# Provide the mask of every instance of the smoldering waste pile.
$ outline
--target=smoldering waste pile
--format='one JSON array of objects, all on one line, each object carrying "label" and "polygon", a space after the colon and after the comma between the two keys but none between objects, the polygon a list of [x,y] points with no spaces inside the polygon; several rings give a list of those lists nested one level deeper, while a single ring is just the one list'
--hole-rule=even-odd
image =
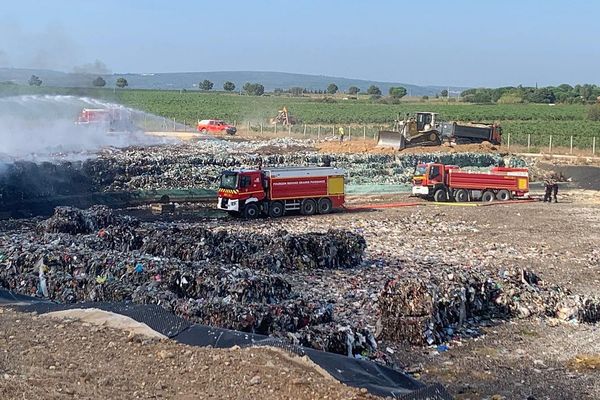
[{"label": "smoldering waste pile", "polygon": [[361,326],[353,326],[351,322],[336,320],[334,306],[321,298],[309,298],[295,292],[280,272],[306,269],[350,268],[360,264],[366,247],[364,237],[348,231],[333,230],[323,233],[291,234],[282,230],[272,234],[247,235],[193,225],[178,227],[170,224],[163,226],[148,226],[128,217],[117,216],[105,207],[95,207],[86,211],[62,207],[49,219],[40,223],[35,231],[5,233],[0,238],[0,286],[22,293],[69,303],[85,301],[128,301],[159,304],[167,309],[196,322],[243,331],[280,336],[302,344],[345,354],[370,354],[376,351],[374,336]]},{"label": "smoldering waste pile", "polygon": [[[104,185],[109,190],[128,190],[202,187],[207,188],[216,188],[218,177],[223,169],[239,167],[255,167],[260,163],[265,167],[320,165],[331,165],[347,169],[352,184],[397,184],[410,182],[417,162],[441,162],[462,167],[487,168],[508,162],[509,165],[521,166],[524,162],[516,157],[506,161],[499,154],[465,153],[395,154],[322,154],[309,150],[278,154],[259,154],[257,146],[244,145],[240,150],[230,144],[208,144],[200,149],[196,146],[188,145],[135,149],[107,154],[86,164],[87,172],[97,183]],[[307,144],[298,141],[298,147]]]},{"label": "smoldering waste pile", "polygon": [[456,330],[465,326],[469,322],[485,320],[492,318],[524,318],[533,316],[557,318],[592,323],[600,321],[600,299],[573,295],[558,286],[551,286],[542,281],[535,273],[519,268],[505,270],[497,276],[476,268],[460,271],[455,268],[445,268],[441,267],[432,276],[402,277],[387,282],[379,298],[380,319],[378,323],[379,335],[388,339],[417,345],[438,344],[448,341]]},{"label": "smoldering waste pile", "polygon": [[[0,211],[11,211],[22,203],[61,196],[89,196],[93,193],[183,189],[217,189],[220,173],[227,168],[248,167],[254,168],[261,163],[265,167],[328,165],[344,168],[348,171],[349,182],[355,185],[370,184],[400,184],[410,182],[416,163],[434,161],[471,168],[483,169],[502,164],[513,166],[524,166],[524,160],[517,158],[503,159],[501,155],[475,153],[383,154],[321,154],[306,146],[306,142],[289,139],[278,139],[277,141],[236,143],[210,141],[199,144],[185,144],[123,149],[106,149],[93,158],[82,161],[45,162],[41,163],[18,161],[6,165],[0,175]],[[279,149],[282,154],[265,153],[260,150],[266,147]]]}]

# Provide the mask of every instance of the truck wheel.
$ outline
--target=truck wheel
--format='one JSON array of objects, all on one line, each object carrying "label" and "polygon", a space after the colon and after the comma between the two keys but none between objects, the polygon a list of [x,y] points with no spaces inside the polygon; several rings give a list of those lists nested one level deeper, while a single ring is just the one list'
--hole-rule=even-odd
[{"label": "truck wheel", "polygon": [[447,194],[445,190],[443,189],[438,189],[434,194],[434,201],[437,202],[446,202],[448,198],[447,199]]},{"label": "truck wheel", "polygon": [[482,194],[481,201],[484,202],[492,202],[495,198],[493,191],[487,190]]},{"label": "truck wheel", "polygon": [[468,192],[464,189],[460,189],[456,191],[454,198],[456,202],[468,202],[469,200]]},{"label": "truck wheel", "polygon": [[202,129],[201,132],[202,134],[206,134],[207,132],[207,130],[206,129]]},{"label": "truck wheel", "polygon": [[509,191],[507,190],[500,190],[496,195],[496,199],[500,201],[507,201],[511,199],[511,195]]},{"label": "truck wheel", "polygon": [[302,202],[301,209],[301,214],[304,215],[311,215],[315,214],[316,210],[316,204],[314,200],[310,199],[307,199]]},{"label": "truck wheel", "polygon": [[318,202],[318,210],[319,214],[327,214],[331,212],[332,208],[332,203],[330,199],[326,198],[321,198]]},{"label": "truck wheel", "polygon": [[254,219],[258,217],[259,215],[259,210],[257,205],[252,203],[247,205],[246,205],[244,209],[244,218],[249,219]]},{"label": "truck wheel", "polygon": [[283,203],[279,202],[273,202],[269,204],[269,213],[268,213],[271,218],[278,218],[284,215],[284,207]]}]

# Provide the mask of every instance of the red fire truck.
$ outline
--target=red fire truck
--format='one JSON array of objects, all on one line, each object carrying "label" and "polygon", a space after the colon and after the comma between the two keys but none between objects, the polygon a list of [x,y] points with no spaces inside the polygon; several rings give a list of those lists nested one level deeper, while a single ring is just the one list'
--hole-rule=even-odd
[{"label": "red fire truck", "polygon": [[298,211],[303,215],[326,214],[344,204],[345,194],[344,170],[330,167],[291,167],[289,168],[259,169],[242,169],[223,172],[220,178],[220,186],[218,192],[218,208],[233,214],[240,214],[247,218],[255,218],[262,214],[272,217],[280,217],[289,211]]},{"label": "red fire truck", "polygon": [[478,200],[489,202],[496,200],[505,201],[518,197],[523,197],[527,195],[529,190],[528,168],[522,168],[492,167],[489,172],[473,172],[460,170],[458,166],[446,165],[438,163],[418,164],[413,180],[412,194],[441,202],[452,200],[459,202]]},{"label": "red fire truck", "polygon": [[108,131],[131,131],[135,130],[131,113],[128,109],[121,107],[112,107],[114,108],[98,109],[92,109],[84,108],[79,115],[76,124],[86,126],[90,126],[99,127]]}]

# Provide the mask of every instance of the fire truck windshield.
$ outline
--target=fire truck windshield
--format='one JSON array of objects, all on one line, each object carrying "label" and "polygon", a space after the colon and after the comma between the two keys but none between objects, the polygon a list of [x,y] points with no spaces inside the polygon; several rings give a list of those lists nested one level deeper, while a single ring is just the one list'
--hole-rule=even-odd
[{"label": "fire truck windshield", "polygon": [[238,174],[229,172],[230,173],[224,173],[221,177],[220,188],[227,189],[237,189],[238,181]]},{"label": "fire truck windshield", "polygon": [[426,173],[426,167],[428,167],[424,164],[421,164],[417,166],[414,173],[415,176],[425,175]]}]

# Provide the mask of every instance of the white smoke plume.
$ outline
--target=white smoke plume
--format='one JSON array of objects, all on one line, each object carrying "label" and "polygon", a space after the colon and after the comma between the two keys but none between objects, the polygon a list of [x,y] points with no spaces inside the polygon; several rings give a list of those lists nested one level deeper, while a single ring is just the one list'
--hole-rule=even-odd
[{"label": "white smoke plume", "polygon": [[[0,161],[10,162],[16,159],[28,159],[32,161],[51,158],[58,154],[64,157],[78,158],[107,147],[125,147],[135,145],[148,145],[165,143],[165,139],[161,139],[145,135],[142,131],[109,133],[105,126],[82,126],[75,123],[79,114],[83,108],[109,108],[120,107],[119,105],[102,102],[94,99],[69,96],[43,96],[31,95],[0,98]],[[145,116],[140,111],[130,110],[136,116]],[[161,119],[154,115],[149,118]]]},{"label": "white smoke plume", "polygon": [[85,48],[73,40],[67,29],[60,24],[49,24],[34,31],[24,29],[18,21],[13,18],[4,17],[0,16],[0,47],[4,54],[5,63],[9,63],[10,67],[68,70],[78,63],[85,55]]},{"label": "white smoke plume", "polygon": [[96,74],[101,75],[106,74],[110,74],[111,70],[100,60],[96,59],[95,63],[89,63],[74,67],[73,70],[74,73],[85,74]]},{"label": "white smoke plume", "polygon": [[71,71],[75,73],[103,75],[112,73],[110,69],[104,62],[97,59],[91,63],[81,63],[90,59],[88,48],[71,36],[69,29],[58,23],[52,23],[34,30],[25,29],[17,20],[0,15],[0,67],[43,69],[53,69],[67,72]]}]

